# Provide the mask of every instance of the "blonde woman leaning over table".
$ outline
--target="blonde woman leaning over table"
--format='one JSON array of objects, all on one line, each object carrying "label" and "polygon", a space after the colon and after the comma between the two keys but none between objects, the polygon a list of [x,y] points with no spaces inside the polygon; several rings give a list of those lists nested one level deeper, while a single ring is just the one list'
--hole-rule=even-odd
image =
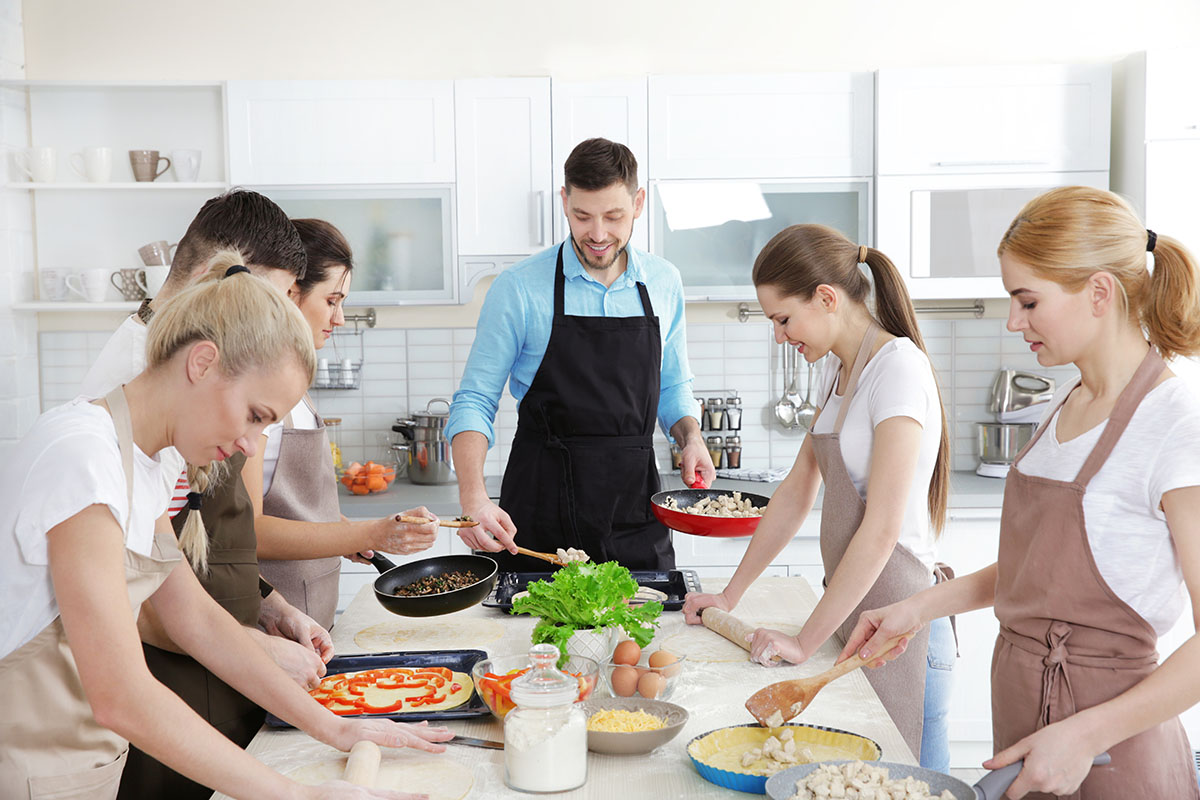
[{"label": "blonde woman leaning over table", "polygon": [[105,800],[115,797],[129,741],[182,774],[236,798],[402,797],[343,784],[304,788],[265,767],[207,724],[148,671],[136,628],[136,609],[148,600],[173,641],[247,697],[330,745],[346,751],[360,739],[439,752],[451,734],[443,728],[340,719],[319,705],[282,670],[202,588],[179,554],[166,512],[176,474],[157,453],[171,445],[190,463],[220,462],[235,452],[253,453],[260,430],[294,404],[312,377],[315,362],[309,330],[293,304],[240,265],[178,295],[155,314],[148,330],[146,371],[98,401],[77,400],[42,414],[0,469],[0,669],[0,797]]},{"label": "blonde woman leaning over table", "polygon": [[[418,525],[400,522],[392,515],[372,521],[348,521],[340,512],[336,478],[330,446],[323,422],[307,392],[276,424],[266,427],[255,455],[249,458],[241,474],[255,511],[255,526],[260,572],[287,600],[328,628],[332,626],[338,599],[341,556],[379,548],[394,553],[409,554],[429,549],[437,539],[437,523]],[[307,255],[307,271],[288,291],[288,297],[299,307],[317,351],[326,346],[335,328],[344,325],[343,304],[349,290],[353,260],[349,244],[336,227],[320,219],[297,219],[293,221]],[[437,519],[423,507],[404,511],[403,515]]]},{"label": "blonde woman leaning over table", "polygon": [[[762,309],[775,328],[776,340],[797,347],[809,363],[832,353],[819,396],[826,398],[791,471],[774,494],[738,568],[723,593],[690,595],[683,606],[688,623],[696,623],[705,606],[731,611],[749,586],[791,539],[813,506],[821,482],[825,485],[821,515],[820,543],[827,587],[797,637],[761,628],[753,636],[751,658],[768,665],[774,655],[801,664],[834,633],[844,641],[862,609],[901,599],[933,585],[937,573],[935,536],[944,522],[948,482],[948,444],[940,396],[910,300],[897,269],[882,252],[855,244],[834,229],[818,225],[794,225],[777,234],[757,257],[752,274]],[[914,639],[907,658],[868,677],[921,765],[943,771],[950,767],[946,721],[956,649],[949,620],[942,619]],[[874,314],[866,301],[874,291]]]},{"label": "blonde woman leaning over table", "polygon": [[[1200,700],[1200,640],[1194,635],[1158,667],[1156,636],[1172,627],[1184,609],[1184,583],[1193,598],[1192,616],[1200,620],[1200,402],[1161,359],[1200,353],[1200,286],[1196,260],[1177,241],[1146,230],[1126,201],[1111,193],[1086,187],[1064,187],[1035,198],[1016,217],[998,247],[1002,276],[1011,297],[1008,329],[1021,334],[1043,366],[1075,364],[1081,379],[1061,388],[1042,426],[1014,463],[1006,481],[997,563],[889,606],[863,614],[843,653],[873,653],[889,635],[914,629],[934,617],[992,606],[1000,624],[992,665],[993,758],[984,765],[993,769],[1024,758],[1023,770],[1007,792],[1010,798],[1068,795],[1086,800],[1199,798],[1190,747],[1177,715]],[[1111,766],[1091,768],[1092,758],[1103,751],[1111,753]]]}]

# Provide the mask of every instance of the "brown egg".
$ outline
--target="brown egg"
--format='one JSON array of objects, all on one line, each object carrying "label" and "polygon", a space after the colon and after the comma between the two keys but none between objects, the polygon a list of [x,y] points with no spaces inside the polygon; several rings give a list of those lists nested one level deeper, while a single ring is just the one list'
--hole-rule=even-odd
[{"label": "brown egg", "polygon": [[637,664],[641,656],[641,648],[634,640],[624,640],[617,645],[614,651],[612,658],[613,663],[618,664],[632,665]]},{"label": "brown egg", "polygon": [[663,692],[666,687],[666,678],[654,672],[647,672],[638,680],[637,689],[638,693],[643,697],[647,699],[653,699]]},{"label": "brown egg", "polygon": [[660,650],[650,655],[648,662],[649,666],[660,669],[661,674],[669,678],[678,675],[681,669],[678,665],[673,667],[669,666],[677,663],[678,657],[669,651]]},{"label": "brown egg", "polygon": [[630,666],[622,665],[614,668],[610,676],[610,682],[613,693],[618,696],[625,697],[633,696],[638,688],[639,680],[637,670]]}]

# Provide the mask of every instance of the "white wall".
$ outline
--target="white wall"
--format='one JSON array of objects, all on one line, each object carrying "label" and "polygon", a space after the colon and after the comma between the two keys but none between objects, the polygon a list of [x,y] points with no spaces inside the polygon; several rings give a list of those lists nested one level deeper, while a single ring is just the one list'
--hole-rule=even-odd
[{"label": "white wall", "polygon": [[1008,0],[1002,3],[964,0],[611,0],[602,3],[555,0],[341,0],[89,0],[25,0],[25,45],[29,79],[170,79],[519,76],[592,77],[653,73],[868,69],[904,65],[1106,60],[1146,47],[1192,44],[1200,30],[1200,3],[1190,0]]}]

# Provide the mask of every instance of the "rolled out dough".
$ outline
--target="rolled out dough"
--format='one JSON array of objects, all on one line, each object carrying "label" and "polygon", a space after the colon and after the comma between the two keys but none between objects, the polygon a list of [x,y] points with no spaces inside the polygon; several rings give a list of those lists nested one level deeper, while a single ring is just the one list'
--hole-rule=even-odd
[{"label": "rolled out dough", "polygon": [[[374,788],[428,795],[431,800],[460,800],[466,796],[473,784],[473,774],[467,766],[447,758],[440,759],[404,754],[391,754],[385,751]],[[288,772],[287,776],[304,785],[316,785],[329,781],[342,780],[347,758],[343,757],[311,763]]]},{"label": "rolled out dough", "polygon": [[[749,652],[702,625],[689,625],[661,642],[661,648],[678,655],[686,656],[690,661],[703,662],[740,662],[749,661]],[[800,632],[802,626],[793,622],[777,621],[751,621],[747,622],[755,628],[767,628],[781,631],[789,635],[794,635]]]},{"label": "rolled out dough", "polygon": [[437,621],[414,618],[379,623],[362,630],[353,636],[355,643],[365,650],[380,652],[399,650],[425,650],[472,649],[499,640],[504,632],[504,626],[496,619],[470,619]]}]

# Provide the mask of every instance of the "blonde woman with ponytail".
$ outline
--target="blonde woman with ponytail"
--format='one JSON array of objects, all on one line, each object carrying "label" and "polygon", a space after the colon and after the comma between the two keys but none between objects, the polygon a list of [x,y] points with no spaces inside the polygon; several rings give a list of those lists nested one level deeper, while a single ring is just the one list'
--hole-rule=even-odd
[{"label": "blonde woman with ponytail", "polygon": [[[687,622],[695,624],[706,606],[732,611],[748,587],[790,540],[814,504],[819,487],[825,485],[821,516],[821,548],[827,584],[823,596],[797,636],[761,628],[754,633],[750,657],[769,666],[775,657],[801,664],[833,634],[843,640],[850,633],[861,609],[899,600],[933,585],[944,574],[936,561],[936,535],[944,523],[948,485],[948,445],[943,407],[912,304],[898,271],[884,253],[852,242],[833,228],[803,223],[777,233],[757,257],[752,274],[762,309],[774,327],[776,341],[796,347],[810,364],[829,354],[819,396],[825,400],[790,472],[774,494],[735,574],[723,593],[690,595],[683,606]],[[950,621],[944,619],[913,635],[909,656],[888,670],[867,673],[881,699],[922,766],[943,770],[950,766],[946,722],[955,646]]]},{"label": "blonde woman with ponytail", "polygon": [[[1088,187],[1063,187],[1035,198],[1017,215],[998,247],[1002,277],[1011,298],[1008,329],[1023,336],[1042,366],[1076,365],[1081,378],[1061,388],[1036,434],[1015,461],[1006,481],[997,562],[979,572],[945,583],[902,602],[863,614],[843,653],[879,654],[880,643],[938,616],[992,606],[1001,626],[992,661],[993,758],[983,766],[995,769],[1023,758],[1022,770],[1006,794],[1009,798],[1067,796],[1084,800],[1139,798],[1200,799],[1190,746],[1177,715],[1200,700],[1200,638],[1193,636],[1158,666],[1157,636],[1172,627],[1184,609],[1184,586],[1190,591],[1193,619],[1200,619],[1200,402],[1164,360],[1200,354],[1200,276],[1196,259],[1173,238],[1145,229],[1129,205],[1116,194]],[[1093,766],[1093,759],[1107,751],[1112,765]]]},{"label": "blonde woman with ponytail", "polygon": [[171,446],[190,463],[221,462],[235,453],[252,454],[263,427],[295,404],[314,374],[315,360],[309,329],[290,300],[239,265],[222,278],[182,291],[156,313],[147,332],[147,370],[97,401],[79,399],[44,413],[0,468],[0,658],[0,797],[110,800],[116,796],[129,742],[193,779],[235,798],[396,798],[408,796],[336,783],[304,788],[265,767],[218,732],[150,674],[135,624],[137,610],[145,601],[172,640],[241,693],[325,743],[346,751],[359,740],[438,751],[451,734],[443,728],[345,720],[325,710],[297,685],[202,588],[192,568],[181,560],[166,513],[178,468],[159,454]]}]

